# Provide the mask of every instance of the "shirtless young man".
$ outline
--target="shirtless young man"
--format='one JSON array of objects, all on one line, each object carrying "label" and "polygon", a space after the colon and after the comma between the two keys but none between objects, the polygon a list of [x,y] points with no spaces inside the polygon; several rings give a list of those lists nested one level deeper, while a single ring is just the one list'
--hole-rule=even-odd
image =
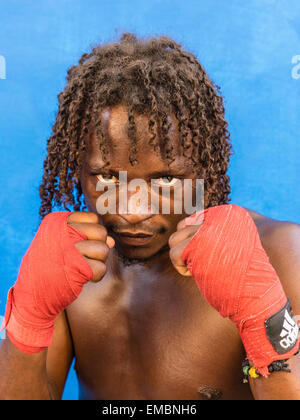
[{"label": "shirtless young man", "polygon": [[[41,217],[51,213],[53,203],[64,205],[66,211],[73,205],[74,212],[54,212],[44,219],[22,263],[17,282],[9,294],[5,322],[7,337],[0,346],[0,399],[60,399],[73,358],[79,382],[81,399],[168,399],[172,400],[223,399],[300,399],[300,355],[295,355],[300,343],[292,337],[284,352],[278,350],[278,340],[283,322],[280,312],[288,296],[295,315],[300,313],[300,226],[291,222],[273,220],[251,210],[229,204],[229,180],[226,174],[231,150],[221,96],[194,56],[182,50],[179,44],[165,37],[143,41],[130,34],[124,34],[120,43],[96,47],[68,71],[68,86],[59,96],[59,111],[49,142],[41,194]],[[204,178],[206,216],[203,223],[185,221],[186,214],[113,213],[100,216],[97,210],[97,200],[102,193],[96,188],[98,184],[117,184],[119,171],[127,171],[128,179],[155,180],[160,186],[182,179]],[[247,354],[254,357],[249,363],[257,369],[256,361],[264,359],[260,367],[270,366],[272,361],[287,359],[291,372],[281,371],[253,378],[260,370],[255,371],[248,384],[243,383],[242,362]],[[264,329],[264,321],[275,320],[277,331]],[[82,207],[82,194],[87,208]],[[294,322],[289,318],[289,330]]]}]

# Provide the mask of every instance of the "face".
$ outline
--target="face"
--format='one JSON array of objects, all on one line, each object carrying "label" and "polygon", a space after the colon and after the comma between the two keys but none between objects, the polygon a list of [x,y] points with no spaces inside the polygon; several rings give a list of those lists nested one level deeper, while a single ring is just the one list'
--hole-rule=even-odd
[{"label": "face", "polygon": [[[81,184],[88,210],[99,214],[97,204],[99,197],[105,192],[100,192],[96,185],[116,184],[118,188],[119,176],[119,171],[127,171],[127,183],[135,179],[143,179],[147,186],[149,195],[152,190],[151,181],[157,186],[163,186],[183,185],[183,179],[195,179],[192,168],[179,150],[177,121],[174,115],[169,115],[169,120],[172,125],[169,134],[176,152],[176,160],[169,165],[165,159],[155,152],[149,144],[150,134],[148,128],[148,119],[146,115],[135,115],[136,133],[138,145],[137,164],[132,166],[129,161],[129,154],[131,141],[127,135],[128,114],[126,108],[121,105],[114,107],[101,110],[102,125],[110,150],[108,159],[110,164],[106,166],[96,141],[95,131],[91,133],[85,154],[81,174]],[[116,194],[117,204],[117,211],[99,216],[100,222],[107,228],[109,233],[115,240],[118,253],[128,259],[142,260],[147,259],[168,249],[168,238],[176,229],[177,223],[187,215],[183,212],[175,215],[174,208],[174,194],[171,193],[170,208],[169,215],[160,210],[158,214],[151,212],[150,200],[146,212],[145,207],[132,213],[120,211],[119,194]],[[127,191],[127,198],[128,202],[136,192]]]}]

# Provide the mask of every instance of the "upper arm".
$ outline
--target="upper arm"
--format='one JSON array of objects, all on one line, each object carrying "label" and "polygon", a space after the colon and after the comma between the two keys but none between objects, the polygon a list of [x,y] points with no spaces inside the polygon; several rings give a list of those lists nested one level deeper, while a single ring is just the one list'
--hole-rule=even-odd
[{"label": "upper arm", "polygon": [[46,364],[48,380],[51,388],[50,391],[54,399],[61,399],[69,370],[74,356],[73,351],[72,341],[66,316],[65,312],[63,312],[56,318],[55,325],[55,329],[54,329],[52,345],[48,347]]},{"label": "upper arm", "polygon": [[262,239],[262,244],[269,258],[270,262],[274,268],[282,284],[284,290],[291,303],[295,315],[300,315],[300,225],[288,222],[279,222],[271,227],[270,227]]},{"label": "upper arm", "polygon": [[[296,320],[300,321],[300,225],[288,222],[278,222],[269,224],[264,234],[260,234],[261,241],[270,261],[278,276],[285,292],[290,301]],[[262,378],[250,380],[251,389],[255,399],[299,400],[300,392],[300,353],[291,358],[288,363],[292,373],[280,372],[271,375],[268,379]]]}]

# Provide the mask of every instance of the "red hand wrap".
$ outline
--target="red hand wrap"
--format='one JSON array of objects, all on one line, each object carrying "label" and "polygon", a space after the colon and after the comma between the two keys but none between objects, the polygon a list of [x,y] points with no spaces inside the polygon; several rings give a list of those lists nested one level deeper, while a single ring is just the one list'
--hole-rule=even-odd
[{"label": "red hand wrap", "polygon": [[26,353],[36,353],[51,345],[55,319],[60,313],[78,297],[84,284],[93,278],[93,272],[86,260],[73,244],[82,240],[87,240],[86,236],[71,226],[67,224],[67,218],[71,212],[55,212],[46,216],[42,222],[30,246],[22,260],[17,280],[14,286],[9,290],[5,316],[0,330],[6,328],[7,335],[18,349]]},{"label": "red hand wrap", "polygon": [[[287,304],[287,298],[283,290],[281,283],[262,246],[257,229],[249,213],[242,207],[235,205],[222,205],[207,209],[186,219],[186,225],[197,224],[197,219],[205,221],[183,251],[182,258],[196,282],[204,297],[223,317],[228,317],[236,324],[242,339],[248,358],[263,376],[269,376],[268,367],[273,361],[287,359],[296,353],[299,348],[298,327],[295,323],[293,329],[289,324],[284,324],[285,310],[279,315],[275,315]],[[277,350],[281,348],[277,339],[284,336],[284,325],[288,325],[292,333],[287,351],[278,353],[274,347],[274,339]],[[270,330],[266,328],[265,321],[271,325]],[[272,335],[273,341],[269,339],[267,333]],[[274,330],[273,322],[278,323]]]}]

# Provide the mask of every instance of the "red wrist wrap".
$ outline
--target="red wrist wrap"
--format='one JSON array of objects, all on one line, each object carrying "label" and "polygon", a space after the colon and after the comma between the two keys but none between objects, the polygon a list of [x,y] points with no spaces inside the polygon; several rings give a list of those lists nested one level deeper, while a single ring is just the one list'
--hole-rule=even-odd
[{"label": "red wrist wrap", "polygon": [[71,212],[55,212],[46,216],[42,222],[30,246],[22,260],[17,280],[14,286],[9,289],[5,316],[0,330],[5,328],[8,336],[17,348],[26,353],[36,353],[51,345],[55,319],[60,313],[78,297],[84,284],[93,278],[93,272],[86,260],[73,244],[82,240],[87,240],[86,236],[71,226],[67,224],[67,218]]},{"label": "red wrist wrap", "polygon": [[222,205],[207,209],[200,213],[190,216],[186,221],[186,225],[197,224],[197,218],[205,221],[183,251],[182,258],[196,282],[204,297],[223,317],[228,317],[236,324],[243,342],[248,358],[263,376],[269,376],[268,367],[273,361],[288,359],[297,352],[299,348],[298,327],[291,314],[287,299],[279,279],[262,246],[255,223],[248,212],[242,207],[235,205]]}]

